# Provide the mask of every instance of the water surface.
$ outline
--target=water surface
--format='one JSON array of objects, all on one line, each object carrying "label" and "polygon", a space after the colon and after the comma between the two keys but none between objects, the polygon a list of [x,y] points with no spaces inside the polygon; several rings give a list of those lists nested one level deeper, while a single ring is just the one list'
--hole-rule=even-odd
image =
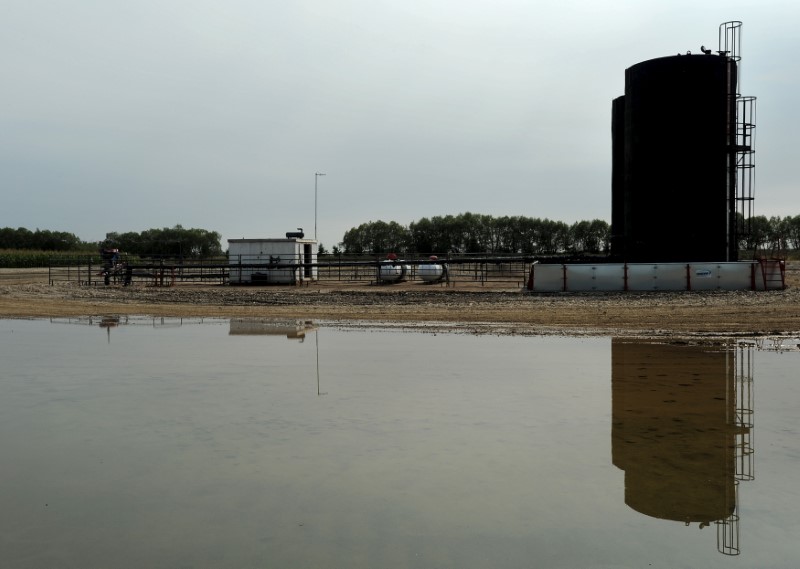
[{"label": "water surface", "polygon": [[381,568],[482,567],[786,567],[794,564],[800,497],[795,480],[800,457],[796,410],[800,395],[796,372],[800,350],[765,351],[754,345],[702,346],[631,342],[608,338],[504,337],[319,328],[309,323],[131,318],[126,320],[0,320],[0,451],[3,457],[0,493],[0,566],[14,568],[192,567],[196,568],[315,567]]}]

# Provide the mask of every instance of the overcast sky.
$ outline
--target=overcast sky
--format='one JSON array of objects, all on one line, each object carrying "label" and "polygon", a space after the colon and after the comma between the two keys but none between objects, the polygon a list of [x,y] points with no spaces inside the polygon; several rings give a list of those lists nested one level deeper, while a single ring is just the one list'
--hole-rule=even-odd
[{"label": "overcast sky", "polygon": [[[624,92],[624,70],[640,61],[718,46],[719,23],[742,20],[742,94],[757,96],[755,214],[800,215],[800,193],[796,189],[800,119],[800,3],[795,0],[723,1],[577,0],[82,0],[3,0],[0,4],[0,192],[0,226],[68,231],[87,241],[99,241],[108,233],[181,225],[217,231],[227,238],[278,237],[300,226],[313,238],[315,172],[327,174],[318,179],[318,238],[330,249],[350,227],[378,219],[406,224],[424,217],[467,212],[548,218],[569,222],[597,217],[610,221],[611,100]],[[679,168],[681,153],[700,151],[688,143],[666,160]]]}]

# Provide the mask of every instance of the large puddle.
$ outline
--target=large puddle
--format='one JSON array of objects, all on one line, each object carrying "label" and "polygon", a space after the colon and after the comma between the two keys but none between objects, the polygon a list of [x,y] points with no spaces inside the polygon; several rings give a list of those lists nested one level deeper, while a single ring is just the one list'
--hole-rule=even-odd
[{"label": "large puddle", "polygon": [[699,345],[593,338],[481,336],[317,327],[314,323],[130,318],[122,320],[0,320],[0,566],[12,568],[471,568],[736,567],[783,568],[795,565],[800,524],[798,406],[800,394],[798,342],[744,341]]}]

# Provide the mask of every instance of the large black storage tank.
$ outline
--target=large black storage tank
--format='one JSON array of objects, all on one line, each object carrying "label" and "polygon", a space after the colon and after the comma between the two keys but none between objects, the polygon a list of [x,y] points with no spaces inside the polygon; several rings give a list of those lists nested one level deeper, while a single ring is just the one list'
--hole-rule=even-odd
[{"label": "large black storage tank", "polygon": [[625,96],[614,100],[612,108],[613,165],[612,184],[612,254],[627,261],[659,262],[682,261],[730,261],[729,241],[732,234],[729,228],[730,217],[729,172],[730,124],[735,122],[735,90],[735,62],[723,55],[702,54],[666,57],[643,62],[626,69]]}]

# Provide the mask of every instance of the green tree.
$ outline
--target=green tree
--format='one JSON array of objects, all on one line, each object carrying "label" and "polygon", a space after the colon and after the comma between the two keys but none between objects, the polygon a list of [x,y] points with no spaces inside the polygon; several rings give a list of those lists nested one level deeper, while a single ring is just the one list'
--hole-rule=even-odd
[{"label": "green tree", "polygon": [[389,222],[379,220],[365,223],[346,232],[342,241],[342,245],[346,253],[350,255],[358,255],[367,254],[378,255],[392,252],[405,253],[411,240],[408,229],[393,221]]},{"label": "green tree", "polygon": [[794,216],[787,216],[783,221],[787,247],[796,250],[800,250],[800,215]]},{"label": "green tree", "polygon": [[599,219],[595,219],[590,221],[583,221],[577,222],[570,227],[571,238],[572,242],[571,247],[574,252],[599,253],[608,249],[608,243],[610,236],[610,228],[607,222]]},{"label": "green tree", "polygon": [[143,256],[196,257],[209,257],[222,255],[221,236],[218,232],[195,228],[187,229],[177,225],[171,228],[149,229],[139,233],[134,232],[118,233],[113,232],[107,234],[104,246],[112,246],[126,252]]},{"label": "green tree", "polygon": [[87,249],[87,244],[81,241],[78,237],[71,233],[60,231],[42,230],[38,229],[31,231],[22,227],[16,229],[5,227],[0,230],[0,248],[7,249],[23,249],[49,251],[77,251]]},{"label": "green tree", "polygon": [[409,228],[411,247],[417,254],[432,254],[435,248],[433,228],[433,222],[429,219],[424,217],[416,222],[410,223]]},{"label": "green tree", "polygon": [[769,220],[764,216],[754,216],[749,219],[749,232],[746,236],[745,241],[745,248],[752,251],[763,249],[769,240],[771,230]]}]

